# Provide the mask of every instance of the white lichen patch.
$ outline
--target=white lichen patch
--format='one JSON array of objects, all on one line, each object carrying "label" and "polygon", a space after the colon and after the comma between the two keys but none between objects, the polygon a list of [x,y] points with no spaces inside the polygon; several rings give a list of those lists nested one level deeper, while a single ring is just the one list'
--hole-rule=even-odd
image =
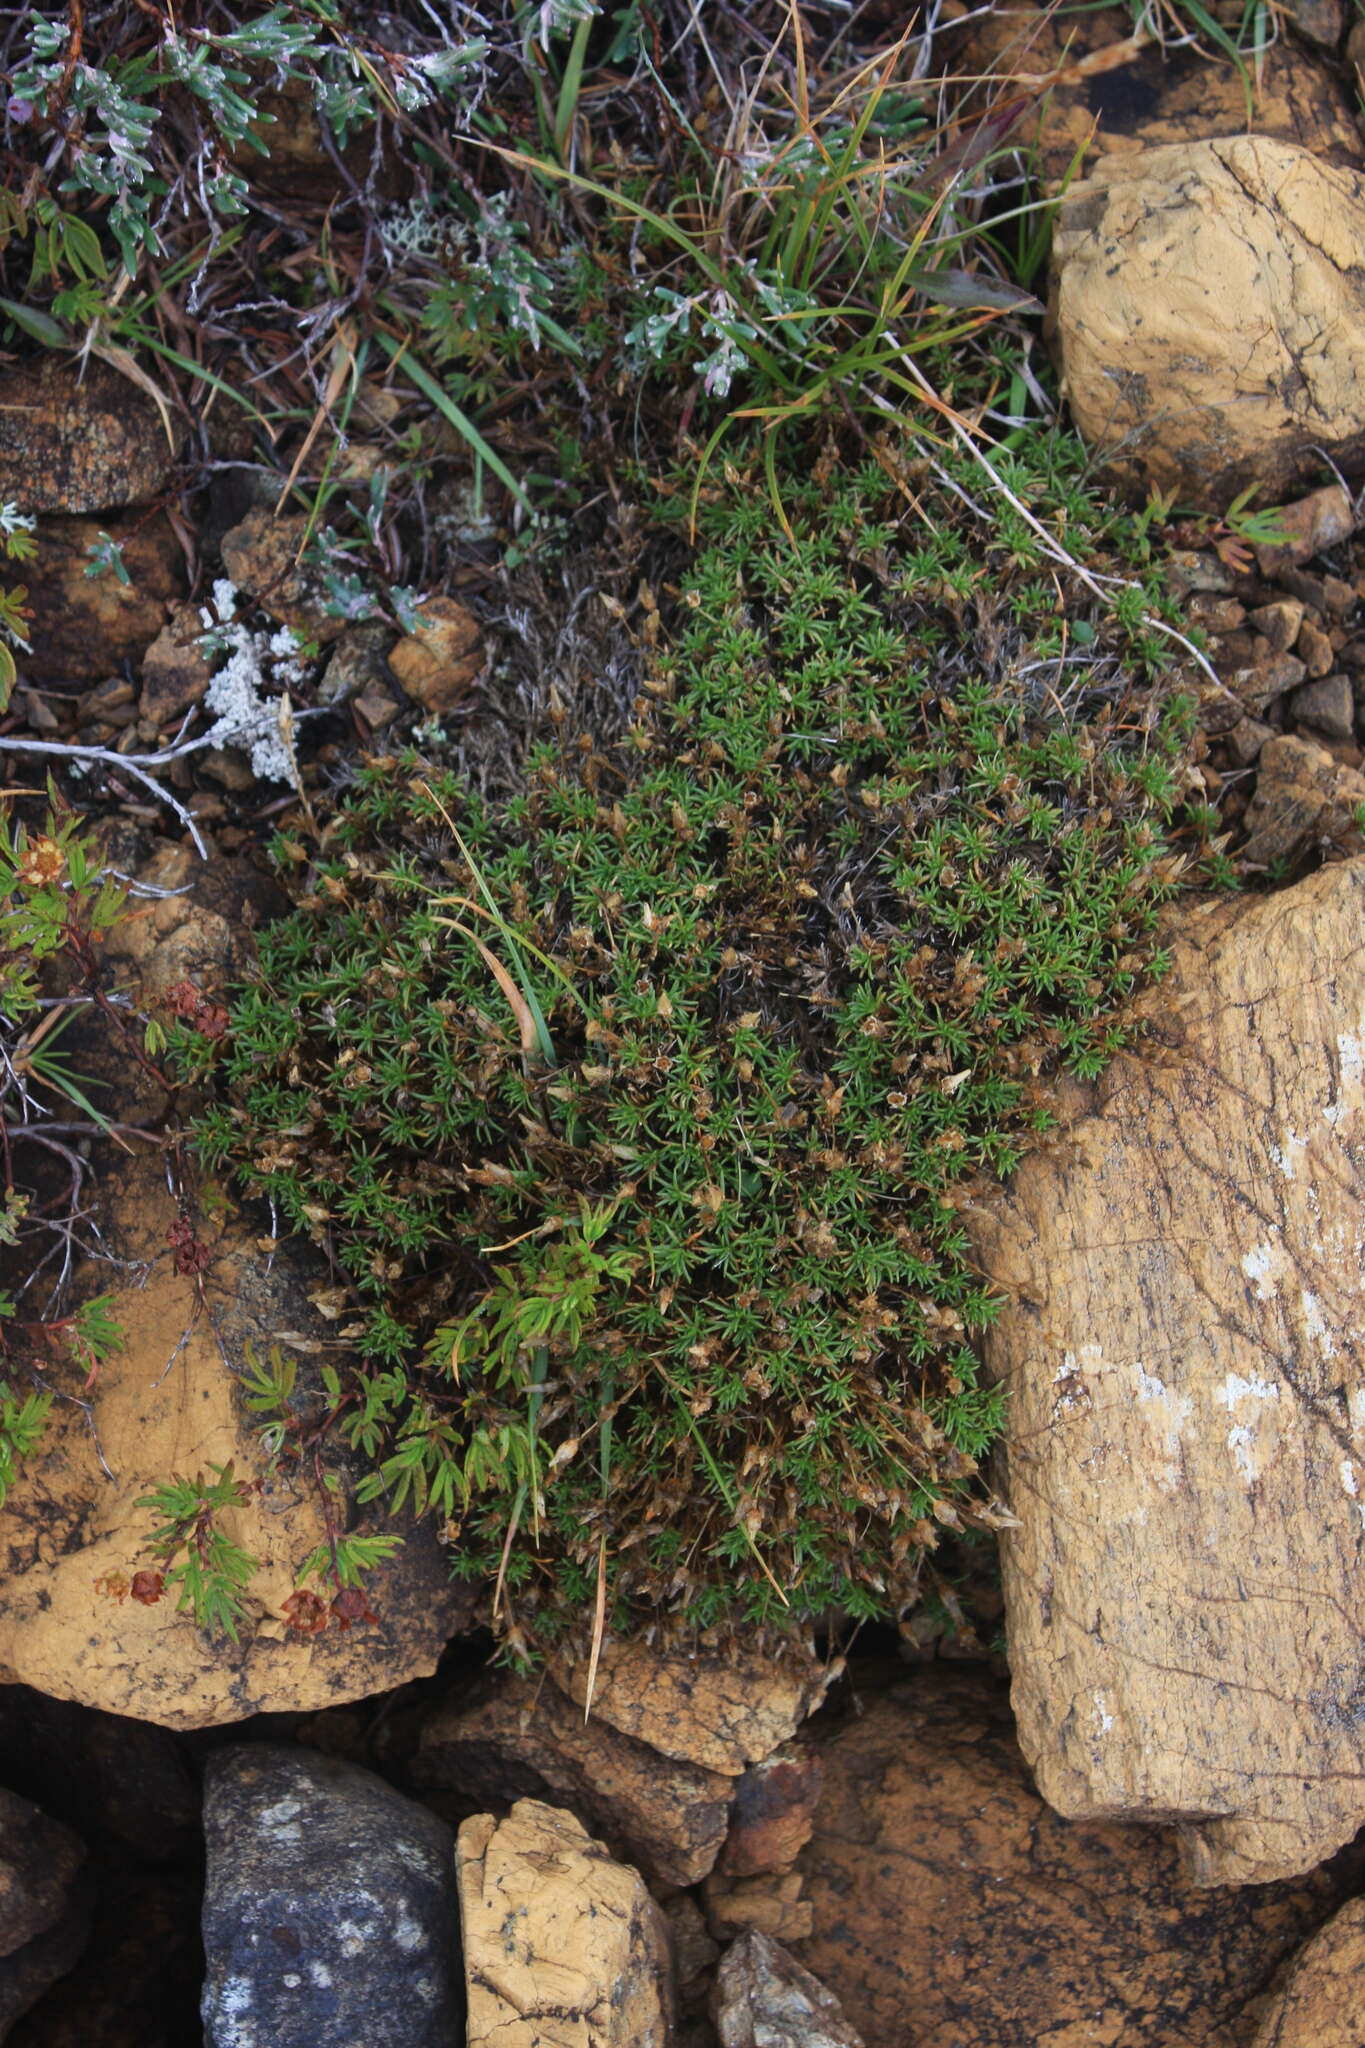
[{"label": "white lichen patch", "polygon": [[1230,1410],[1243,1401],[1251,1399],[1262,1401],[1278,1400],[1281,1392],[1279,1383],[1254,1377],[1244,1378],[1232,1371],[1226,1375],[1223,1387],[1215,1391],[1215,1399]]},{"label": "white lichen patch", "polygon": [[1275,1275],[1283,1260],[1282,1248],[1267,1242],[1255,1246],[1242,1257],[1241,1271],[1254,1284],[1256,1300],[1263,1301],[1271,1299],[1275,1291]]},{"label": "white lichen patch", "polygon": [[[237,616],[238,592],[228,579],[219,579],[213,587],[213,609],[201,610],[209,644],[224,660],[210,684],[204,703],[216,718],[203,743],[213,747],[232,746],[248,752],[255,775],[300,786],[289,689],[304,682],[306,671],[298,659],[299,643],[290,629],[283,625],[272,633],[251,631]],[[280,693],[274,696],[264,694],[271,686]]]},{"label": "white lichen patch", "polygon": [[1338,1087],[1323,1111],[1324,1122],[1334,1129],[1351,1109],[1358,1108],[1365,1088],[1365,1039],[1358,1033],[1342,1033],[1337,1036]]},{"label": "white lichen patch", "polygon": [[338,1946],[342,1955],[349,1958],[353,1958],[361,1954],[365,1948],[368,1930],[363,1929],[350,1919],[337,1921],[335,1930]]},{"label": "white lichen patch", "polygon": [[1141,1360],[1134,1362],[1142,1424],[1157,1433],[1157,1446],[1162,1462],[1153,1469],[1152,1478],[1166,1491],[1178,1486],[1182,1476],[1185,1427],[1192,1413],[1193,1404],[1189,1396],[1174,1392],[1159,1375],[1147,1372]]},{"label": "white lichen patch", "polygon": [[1248,1425],[1239,1424],[1228,1431],[1227,1444],[1232,1453],[1239,1472],[1249,1486],[1259,1476],[1256,1455],[1255,1431]]},{"label": "white lichen patch", "polygon": [[303,1838],[297,1819],[302,1810],[301,1803],[297,1798],[285,1797],[260,1812],[259,1821],[261,1828],[277,1842],[300,1843]]},{"label": "white lichen patch", "polygon": [[427,1936],[418,1922],[405,1911],[400,1914],[393,1927],[393,1938],[397,1946],[405,1953],[410,1953],[427,1946]]},{"label": "white lichen patch", "polygon": [[260,2048],[260,2037],[254,2001],[254,1987],[248,1978],[233,1975],[224,1978],[211,1995],[213,2018],[216,2029],[215,2038],[225,2048]]},{"label": "white lichen patch", "polygon": [[1335,1356],[1337,1346],[1319,1299],[1311,1290],[1303,1289],[1301,1299],[1305,1329],[1309,1339],[1317,1345],[1325,1359]]},{"label": "white lichen patch", "polygon": [[1291,1130],[1285,1130],[1281,1144],[1271,1143],[1268,1148],[1271,1159],[1285,1179],[1291,1181],[1296,1180],[1296,1157],[1308,1147],[1309,1138]]},{"label": "white lichen patch", "polygon": [[[1260,1403],[1279,1402],[1280,1384],[1253,1376],[1248,1379],[1229,1371],[1221,1389],[1215,1389],[1214,1399],[1231,1412],[1250,1400]],[[1229,1430],[1226,1441],[1241,1476],[1248,1486],[1260,1476],[1257,1430],[1250,1421],[1237,1420]]]}]

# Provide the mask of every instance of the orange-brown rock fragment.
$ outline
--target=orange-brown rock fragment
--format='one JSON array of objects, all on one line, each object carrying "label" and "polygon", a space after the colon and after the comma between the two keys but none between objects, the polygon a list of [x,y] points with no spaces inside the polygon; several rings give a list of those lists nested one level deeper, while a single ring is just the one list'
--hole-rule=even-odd
[{"label": "orange-brown rock fragment", "polygon": [[440,595],[428,599],[420,608],[421,630],[400,640],[387,657],[390,668],[407,695],[433,715],[448,708],[465,695],[483,664],[482,630],[477,619],[457,601]]},{"label": "orange-brown rock fragment", "polygon": [[1257,783],[1243,820],[1247,835],[1241,858],[1252,867],[1268,867],[1273,863],[1291,863],[1309,852],[1359,845],[1357,814],[1365,800],[1365,776],[1337,762],[1323,745],[1301,736],[1285,734],[1271,738],[1260,748]]},{"label": "orange-brown rock fragment", "polygon": [[1310,1942],[1292,1964],[1282,1985],[1272,1995],[1250,2048],[1358,2048],[1365,2035],[1365,1899],[1357,1899],[1344,1906]]},{"label": "orange-brown rock fragment", "polygon": [[453,1696],[424,1726],[414,1776],[425,1787],[447,1787],[471,1805],[502,1803],[520,1796],[542,1797],[570,1811],[659,1883],[683,1887],[695,1883],[712,1868],[724,1842],[733,1781],[729,1776],[663,1756],[594,1716],[588,1718],[549,1680],[534,1682],[499,1676]]},{"label": "orange-brown rock fragment", "polygon": [[225,569],[235,588],[260,606],[270,617],[290,628],[298,637],[325,647],[343,632],[346,620],[329,615],[324,609],[325,593],[319,576],[301,562],[308,535],[308,523],[303,515],[277,515],[257,506],[222,538],[222,553]]},{"label": "orange-brown rock fragment", "polygon": [[849,2021],[875,2048],[1246,2048],[1246,2009],[1302,1941],[1362,1880],[1359,1850],[1301,1880],[1247,1890],[1197,1890],[1184,1878],[1169,1830],[1065,1821],[1041,1801],[1015,1744],[1006,1688],[983,1674],[939,1666],[871,1695],[823,1748],[827,1784],[811,1842],[799,1860],[815,1926],[794,1953],[838,1999]]},{"label": "orange-brown rock fragment", "polygon": [[816,1751],[789,1746],[751,1767],[736,1781],[730,1822],[720,1866],[726,1874],[740,1878],[783,1869],[792,1864],[809,1837],[823,1782],[823,1769]]},{"label": "orange-brown rock fragment", "polygon": [[1312,1869],[1365,1822],[1365,1729],[1358,1654],[1365,1600],[1359,1562],[1365,1504],[1365,943],[1365,862],[1357,859],[1268,898],[1186,914],[1169,976],[1143,1007],[1149,1035],[1090,1088],[1072,1089],[1057,1142],[1023,1162],[1006,1194],[971,1219],[977,1260],[1008,1304],[987,1338],[988,1365],[1009,1386],[1005,1494],[1019,1522],[1002,1540],[1013,1693],[1021,1745],[1049,1802],[1068,1816],[1177,1819],[1191,1870],[1205,1884],[1258,1883]]},{"label": "orange-brown rock fragment", "polygon": [[[735,1777],[779,1748],[818,1705],[841,1665],[824,1666],[797,1655],[778,1661],[745,1654],[732,1657],[661,1650],[646,1643],[611,1640],[604,1646],[596,1673],[591,1714],[665,1755]],[[558,1684],[581,1706],[587,1698],[587,1664],[552,1667]]]},{"label": "orange-brown rock fragment", "polygon": [[164,722],[177,717],[204,697],[212,679],[215,665],[200,643],[205,631],[199,608],[189,602],[176,605],[168,622],[142,657],[139,709],[143,739],[154,740]]}]

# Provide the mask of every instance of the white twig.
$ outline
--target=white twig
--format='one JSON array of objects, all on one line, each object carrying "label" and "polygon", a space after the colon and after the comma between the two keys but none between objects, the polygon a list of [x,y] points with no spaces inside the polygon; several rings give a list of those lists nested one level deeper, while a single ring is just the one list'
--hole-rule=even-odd
[{"label": "white twig", "polygon": [[[190,741],[180,741],[154,754],[124,754],[102,747],[0,735],[0,752],[29,752],[67,760],[97,763],[116,769],[127,769],[164,804],[171,809],[187,829],[201,858],[207,860],[207,850],[192,813],[149,772],[218,742],[212,730]],[[291,727],[308,719],[325,714],[329,707],[312,707],[291,714]],[[159,893],[185,893],[180,890]]]},{"label": "white twig", "polygon": [[192,752],[206,743],[202,739],[171,748],[154,755],[123,755],[107,748],[9,736],[0,736],[0,751],[36,753],[61,759],[99,763],[115,769],[126,769],[176,815],[188,831],[201,859],[208,860],[207,850],[192,813],[147,770]]}]

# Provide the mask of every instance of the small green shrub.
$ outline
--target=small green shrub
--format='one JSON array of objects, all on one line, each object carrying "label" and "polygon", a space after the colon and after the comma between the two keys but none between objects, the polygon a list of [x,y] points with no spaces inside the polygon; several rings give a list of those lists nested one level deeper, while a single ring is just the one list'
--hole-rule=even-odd
[{"label": "small green shrub", "polygon": [[[187,130],[194,140],[192,190],[209,213],[228,219],[247,212],[248,181],[228,154],[243,144],[268,155],[268,133],[277,116],[261,107],[263,84],[303,86],[338,144],[383,116],[427,105],[443,93],[457,97],[488,51],[477,37],[411,58],[382,48],[348,29],[333,6],[280,3],[227,31],[167,17],[153,34],[139,33],[135,14],[124,25],[125,43],[92,62],[85,48],[83,21],[31,12],[27,24],[27,47],[10,77],[11,115],[22,128],[32,124],[48,155],[65,172],[56,190],[100,211],[131,277],[144,253],[163,254],[161,228],[173,209],[163,205]],[[93,286],[108,274],[98,239],[88,225],[44,197],[29,209],[12,197],[0,212],[0,235],[34,236],[33,281],[69,270],[77,286]],[[101,303],[97,292],[62,311],[86,320]]]},{"label": "small green shrub", "polygon": [[317,848],[279,840],[297,908],[262,936],[256,981],[236,998],[222,1065],[225,1094],[198,1125],[200,1152],[328,1252],[339,1283],[326,1304],[361,1361],[333,1403],[333,1425],[371,1468],[360,1495],[438,1513],[458,1570],[494,1579],[511,1641],[589,1627],[596,1594],[616,1627],[644,1613],[668,1628],[780,1629],[832,1608],[867,1617],[906,1605],[939,1529],[994,1520],[977,1468],[1000,1423],[1000,1394],[982,1385],[970,1339],[993,1314],[957,1211],[972,1174],[1007,1172],[1047,1119],[1045,1067],[1095,1074],[1122,1039],[1112,1008],[1151,963],[1149,933],[1178,867],[1161,840],[1181,720],[1092,609],[1069,661],[1030,658],[1037,563],[1028,531],[984,544],[929,475],[903,517],[878,465],[828,478],[829,462],[789,490],[790,543],[746,471],[702,503],[704,544],[680,598],[680,626],[617,748],[566,733],[532,757],[523,793],[495,808],[412,755],[370,761]]},{"label": "small green shrub", "polygon": [[247,1505],[251,1496],[248,1484],[235,1478],[231,1462],[212,1466],[213,1478],[207,1481],[201,1471],[192,1479],[178,1477],[139,1499],[137,1506],[150,1508],[159,1519],[149,1538],[149,1549],[164,1561],[161,1572],[144,1575],[135,1595],[146,1604],[154,1604],[167,1586],[177,1591],[177,1611],[191,1611],[196,1624],[210,1634],[225,1633],[235,1644],[239,1639],[239,1628],[249,1614],[246,1592],[259,1561],[233,1541],[217,1522],[221,1513]]},{"label": "small green shrub", "polygon": [[0,1380],[0,1508],[4,1505],[21,1461],[35,1452],[42,1438],[53,1399],[52,1394],[33,1392],[22,1398],[15,1396],[8,1384]]},{"label": "small green shrub", "polygon": [[[27,588],[22,585],[6,587],[0,585],[0,714],[8,708],[17,672],[12,648],[26,649],[28,644],[25,634]],[[0,504],[0,558],[15,561],[31,560],[37,548],[33,532],[34,520],[21,512],[15,504],[7,501]]]}]

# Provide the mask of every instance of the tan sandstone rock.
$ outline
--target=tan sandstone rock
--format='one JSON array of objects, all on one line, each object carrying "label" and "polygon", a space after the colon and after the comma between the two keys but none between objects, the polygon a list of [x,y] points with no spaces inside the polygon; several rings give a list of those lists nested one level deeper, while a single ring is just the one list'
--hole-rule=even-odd
[{"label": "tan sandstone rock", "polygon": [[439,594],[428,599],[420,608],[421,631],[401,639],[388,655],[388,665],[408,696],[432,714],[439,713],[459,701],[467,692],[483,665],[482,630],[478,621],[461,603]]},{"label": "tan sandstone rock", "polygon": [[1365,1731],[1358,1649],[1365,1608],[1359,1558],[1365,1512],[1365,947],[1365,860],[1336,865],[1274,897],[1191,913],[1173,948],[1174,968],[1143,1008],[1148,1036],[1090,1088],[1073,1087],[1056,1142],[1023,1162],[1006,1194],[970,1218],[978,1262],[1008,1301],[986,1341],[989,1367],[1009,1386],[1005,1491],[1020,1525],[1002,1538],[1010,1658],[1021,1745],[1048,1800],[1064,1815],[1170,1819],[1180,1823],[1189,1870],[1204,1884],[1259,1883],[1312,1869],[1365,1822]]},{"label": "tan sandstone rock", "polygon": [[[128,1167],[106,1233],[112,1251],[128,1261],[111,1310],[127,1332],[125,1348],[104,1361],[91,1394],[91,1429],[81,1408],[58,1401],[39,1451],[27,1459],[0,1513],[0,1680],[179,1729],[213,1725],[268,1711],[308,1709],[369,1695],[433,1670],[447,1640],[468,1624],[474,1598],[449,1582],[448,1560],[429,1525],[415,1527],[398,1553],[365,1581],[379,1623],[300,1636],[281,1617],[301,1563],[326,1537],[319,1491],[298,1477],[264,1471],[256,1418],[243,1405],[237,1376],[249,1338],[264,1352],[277,1334],[295,1337],[303,1373],[329,1333],[310,1311],[303,1284],[278,1260],[272,1269],[241,1222],[203,1226],[211,1256],[200,1306],[195,1278],[177,1273],[166,1233],[178,1218],[159,1156]],[[135,1575],[157,1565],[146,1544],[154,1518],[138,1499],[165,1481],[227,1463],[254,1488],[249,1503],[223,1518],[231,1537],[261,1562],[249,1589],[253,1615],[237,1643],[203,1634],[170,1594],[147,1606],[132,1596]],[[54,1361],[48,1371],[55,1385],[79,1392],[80,1372]]]},{"label": "tan sandstone rock", "polygon": [[128,986],[139,1007],[152,1008],[173,988],[188,979],[205,994],[220,995],[229,982],[244,975],[251,956],[251,932],[281,902],[277,891],[246,862],[222,857],[211,863],[202,862],[190,846],[159,840],[136,872],[140,893],[129,897],[123,917],[108,934],[103,951],[106,960],[117,967],[120,986]]},{"label": "tan sandstone rock", "polygon": [[1358,257],[1365,231],[1365,174],[1323,163],[1294,144],[1254,135],[1148,150],[1133,164],[1108,158],[1065,196],[1054,232],[1053,331],[1071,411],[1084,437],[1105,453],[1114,472],[1136,488],[1174,490],[1183,504],[1219,509],[1251,482],[1273,497],[1321,469],[1324,453],[1349,472],[1365,458],[1365,274]]},{"label": "tan sandstone rock", "polygon": [[826,1788],[811,1842],[800,1858],[815,1925],[794,1953],[837,1997],[849,2021],[877,2048],[1246,2048],[1247,2007],[1299,1945],[1361,1883],[1361,1851],[1294,1883],[1210,1893],[1188,1884],[1169,1831],[1066,1821],[1042,1803],[1018,1752],[1005,1687],[982,1673],[937,1665],[861,1698],[861,1707],[824,1746]]},{"label": "tan sandstone rock", "polygon": [[456,1855],[467,1991],[469,2048],[667,2048],[673,2037],[673,1999],[666,1925],[636,1872],[613,1860],[570,1814],[525,1798],[502,1821],[480,1814],[460,1827]]},{"label": "tan sandstone rock", "polygon": [[[823,1665],[796,1655],[777,1661],[754,1655],[725,1656],[660,1650],[646,1643],[609,1640],[601,1651],[590,1708],[594,1716],[667,1756],[735,1777],[791,1739],[800,1723],[817,1707],[842,1664]],[[588,1697],[588,1665],[554,1666],[555,1680],[581,1707]]]},{"label": "tan sandstone rock", "polygon": [[413,1779],[424,1788],[443,1788],[475,1807],[526,1795],[546,1798],[567,1808],[660,1883],[677,1886],[693,1885],[713,1867],[726,1837],[728,1810],[735,1782],[730,1776],[664,1756],[593,1715],[589,1719],[548,1679],[532,1682],[498,1675],[457,1691],[424,1725]]},{"label": "tan sandstone rock", "polygon": [[756,1930],[780,1942],[804,1940],[814,1929],[814,1907],[804,1895],[804,1879],[800,1870],[793,1869],[737,1879],[715,1871],[705,1882],[703,1894],[708,1929],[718,1941],[728,1941]]},{"label": "tan sandstone rock", "polygon": [[1272,1996],[1250,2048],[1358,2048],[1365,2035],[1365,1898],[1349,1902],[1309,1943],[1292,1965],[1284,1982]]},{"label": "tan sandstone rock", "polygon": [[199,606],[186,602],[175,605],[167,624],[144,653],[141,666],[142,689],[139,704],[142,738],[153,741],[163,724],[185,712],[204,697],[214,674],[214,664],[200,643],[205,631]]},{"label": "tan sandstone rock", "polygon": [[1247,835],[1241,858],[1251,867],[1267,867],[1276,862],[1291,862],[1310,851],[1342,850],[1360,845],[1356,815],[1365,801],[1365,775],[1336,761],[1324,746],[1304,737],[1285,734],[1272,737],[1259,750],[1257,784],[1243,821]]}]

